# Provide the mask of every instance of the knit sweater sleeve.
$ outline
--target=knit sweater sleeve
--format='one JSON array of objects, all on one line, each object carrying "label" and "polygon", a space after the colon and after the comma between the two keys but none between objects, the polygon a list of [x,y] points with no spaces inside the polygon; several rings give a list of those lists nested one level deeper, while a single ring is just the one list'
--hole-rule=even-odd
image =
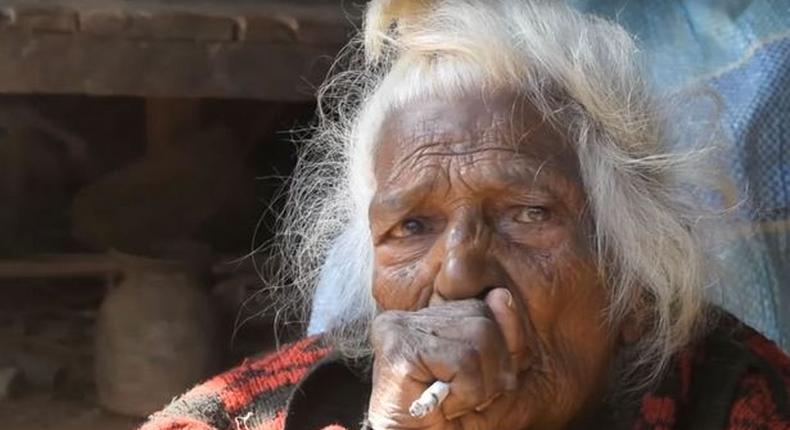
[{"label": "knit sweater sleeve", "polygon": [[756,373],[749,373],[740,382],[736,396],[730,411],[727,430],[750,430],[755,429],[778,430],[790,430],[790,418],[787,414],[787,404],[782,405],[778,403],[776,392],[770,387],[771,381],[763,375]]},{"label": "knit sweater sleeve", "polygon": [[[161,411],[153,414],[140,430],[283,430],[286,405],[295,387],[307,373],[313,365],[329,353],[329,348],[323,345],[319,338],[311,337],[285,346],[275,353],[259,358],[246,360],[240,365],[197,386],[173,401]],[[342,429],[335,426],[334,430]]]},{"label": "knit sweater sleeve", "polygon": [[218,430],[205,422],[186,417],[162,417],[160,418],[154,419],[143,425],[139,430]]},{"label": "knit sweater sleeve", "polygon": [[770,365],[760,369],[755,369],[747,373],[740,379],[730,411],[727,430],[750,430],[755,429],[778,430],[790,430],[790,358],[785,354],[773,343],[755,333],[751,333],[745,340],[748,347]]}]

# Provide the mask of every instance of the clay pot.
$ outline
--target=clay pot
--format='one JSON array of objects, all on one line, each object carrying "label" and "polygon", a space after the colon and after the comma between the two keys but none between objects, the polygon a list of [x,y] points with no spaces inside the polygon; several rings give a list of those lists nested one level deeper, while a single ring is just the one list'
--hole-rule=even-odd
[{"label": "clay pot", "polygon": [[217,319],[206,288],[207,259],[193,255],[162,258],[151,258],[113,252],[122,267],[123,279],[109,289],[99,312],[96,345],[96,380],[99,402],[107,409],[127,415],[145,416],[160,409],[173,398],[216,371],[219,358],[217,340]]}]

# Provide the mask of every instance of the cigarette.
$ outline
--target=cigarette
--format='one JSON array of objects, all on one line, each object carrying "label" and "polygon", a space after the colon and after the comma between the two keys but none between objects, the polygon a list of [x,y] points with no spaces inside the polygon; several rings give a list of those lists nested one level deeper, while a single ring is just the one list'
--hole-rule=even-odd
[{"label": "cigarette", "polygon": [[425,416],[434,410],[445,400],[449,393],[449,384],[442,381],[436,381],[423,392],[418,399],[413,402],[409,408],[409,412],[412,417],[421,418]]}]

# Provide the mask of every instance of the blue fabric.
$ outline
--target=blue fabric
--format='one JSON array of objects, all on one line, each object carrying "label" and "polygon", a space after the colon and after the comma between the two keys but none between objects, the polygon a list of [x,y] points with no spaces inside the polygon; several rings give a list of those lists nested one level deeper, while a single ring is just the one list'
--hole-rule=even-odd
[{"label": "blue fabric", "polygon": [[655,86],[667,92],[702,85],[711,88],[720,96],[723,104],[720,120],[726,140],[725,162],[738,186],[743,204],[737,215],[743,223],[750,223],[755,229],[747,229],[720,255],[728,270],[722,300],[724,305],[784,347],[790,350],[790,151],[790,11],[790,0],[695,0],[673,1],[599,0],[570,0],[580,10],[604,16],[621,24],[639,40]]}]

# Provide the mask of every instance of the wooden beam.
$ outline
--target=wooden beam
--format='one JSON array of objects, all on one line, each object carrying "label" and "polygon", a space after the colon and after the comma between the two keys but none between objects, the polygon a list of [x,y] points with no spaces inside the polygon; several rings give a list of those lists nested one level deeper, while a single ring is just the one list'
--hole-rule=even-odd
[{"label": "wooden beam", "polygon": [[4,0],[0,5],[0,27],[12,27],[25,31],[85,33],[115,37],[153,40],[174,39],[201,41],[277,41],[312,45],[339,46],[346,42],[353,27],[358,26],[362,15],[361,5],[330,0],[302,0],[298,1],[270,0],[136,0],[132,1],[96,0]]},{"label": "wooden beam", "polygon": [[185,97],[239,98],[290,101],[312,100],[315,96],[315,88],[323,79],[337,49],[312,45],[263,43],[199,43],[194,41],[172,40],[149,41],[133,39],[109,38],[86,34],[34,33],[11,30],[0,31],[0,93],[16,93],[83,94],[99,96]]},{"label": "wooden beam", "polygon": [[137,0],[130,2],[83,0],[8,0],[0,4],[0,93],[33,94],[37,93],[135,96],[165,98],[240,98],[287,101],[313,100],[315,88],[323,79],[334,55],[346,43],[360,14],[331,0],[305,0],[298,2],[252,0]]}]

